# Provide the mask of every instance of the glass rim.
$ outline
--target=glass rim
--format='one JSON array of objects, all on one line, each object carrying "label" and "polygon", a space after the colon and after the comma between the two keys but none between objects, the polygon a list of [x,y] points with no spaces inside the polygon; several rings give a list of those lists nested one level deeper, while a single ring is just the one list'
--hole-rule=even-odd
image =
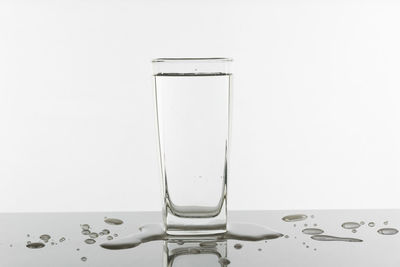
[{"label": "glass rim", "polygon": [[208,58],[157,58],[152,60],[152,63],[175,62],[222,62],[220,63],[227,62],[232,62],[233,60],[232,58],[218,57],[212,57]]}]

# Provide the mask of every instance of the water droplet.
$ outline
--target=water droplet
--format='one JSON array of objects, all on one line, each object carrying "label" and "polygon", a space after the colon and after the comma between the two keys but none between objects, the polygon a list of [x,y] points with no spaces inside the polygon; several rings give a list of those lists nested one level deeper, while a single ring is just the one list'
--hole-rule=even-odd
[{"label": "water droplet", "polygon": [[238,243],[234,245],[234,248],[236,249],[240,249],[244,246],[242,244]]},{"label": "water droplet", "polygon": [[369,222],[368,225],[370,227],[374,227],[375,225],[375,223],[373,222]]},{"label": "water droplet", "polygon": [[51,242],[51,245],[55,245],[55,243],[53,242]]},{"label": "water droplet", "polygon": [[388,221],[386,221],[385,220],[384,225],[388,225]]},{"label": "water droplet", "polygon": [[398,233],[398,230],[394,228],[383,228],[381,230],[380,228],[377,232],[380,234],[385,235],[394,235]]},{"label": "water droplet", "polygon": [[87,244],[94,244],[96,241],[93,239],[86,239],[84,242]]},{"label": "water droplet", "polygon": [[81,234],[82,233],[84,235],[89,235],[90,233],[90,231],[88,230],[82,230]]},{"label": "water droplet", "polygon": [[345,229],[356,229],[360,227],[360,224],[356,222],[346,222],[342,224],[342,227]]},{"label": "water droplet", "polygon": [[28,239],[30,236],[30,234],[27,234]]},{"label": "water droplet", "polygon": [[319,226],[315,223],[312,225],[315,227]]},{"label": "water droplet", "polygon": [[80,251],[80,248],[75,249],[78,251]]},{"label": "water droplet", "polygon": [[296,224],[292,225],[295,227],[296,227]]},{"label": "water droplet", "polygon": [[217,243],[212,241],[204,241],[199,244],[200,247],[209,248],[215,248],[217,245]]},{"label": "water droplet", "polygon": [[51,238],[50,235],[46,234],[44,234],[40,236],[40,239],[44,241],[45,242],[46,242]]},{"label": "water droplet", "polygon": [[230,260],[226,259],[228,258],[221,257],[223,258],[219,258],[218,262],[222,265],[226,265],[230,264]]},{"label": "water droplet", "polygon": [[66,240],[65,237],[61,237],[63,238],[60,238],[59,242],[64,242]]},{"label": "water droplet", "polygon": [[107,240],[113,240],[113,237],[111,236],[107,236]]},{"label": "water droplet", "polygon": [[303,242],[301,243],[304,245],[307,243]]},{"label": "water droplet", "polygon": [[309,217],[313,218],[316,216],[312,215]]},{"label": "water droplet", "polygon": [[31,244],[31,241],[28,241],[27,244]]},{"label": "water droplet", "polygon": [[33,249],[37,249],[45,247],[45,244],[44,244],[40,242],[34,242],[36,243],[31,243],[26,245],[27,248]]},{"label": "water droplet", "polygon": [[282,218],[283,221],[288,222],[301,221],[307,219],[307,215],[301,214],[295,214],[293,215],[289,215]]},{"label": "water droplet", "polygon": [[102,232],[104,235],[107,235],[111,232],[107,229],[103,229]]},{"label": "water droplet", "polygon": [[308,227],[308,224],[304,224],[304,227]]},{"label": "water droplet", "polygon": [[296,239],[297,239],[297,236],[293,237]]},{"label": "water droplet", "polygon": [[315,249],[314,247],[314,251],[317,251],[316,247]]},{"label": "water droplet", "polygon": [[363,242],[363,240],[354,238],[340,237],[331,236],[325,235],[315,235],[311,237],[311,238],[318,241],[335,241],[352,242]]},{"label": "water droplet", "polygon": [[93,232],[88,235],[92,238],[97,238],[99,235],[97,233]]},{"label": "water droplet", "polygon": [[288,238],[289,238],[289,235],[286,235],[283,237]]},{"label": "water droplet", "polygon": [[123,221],[119,219],[113,218],[108,218],[103,221],[106,223],[112,225],[119,225],[123,224]]},{"label": "water droplet", "polygon": [[183,245],[184,243],[184,241],[182,240],[178,240],[177,243],[179,245]]},{"label": "water droplet", "polygon": [[360,225],[364,225],[365,223],[366,222],[362,221],[361,220]]},{"label": "water droplet", "polygon": [[91,227],[87,224],[82,224],[84,225],[81,225],[82,230],[89,230],[90,228]]},{"label": "water droplet", "polygon": [[118,233],[117,235],[116,233],[112,236],[117,237],[118,237]]},{"label": "water droplet", "polygon": [[13,245],[11,244],[8,246],[13,247]]},{"label": "water droplet", "polygon": [[315,228],[306,228],[302,230],[303,233],[309,235],[318,235],[323,233],[325,232],[321,229]]},{"label": "water droplet", "polygon": [[306,247],[307,248],[309,248],[308,244]]},{"label": "water droplet", "polygon": [[353,228],[352,233],[357,233],[357,231],[358,230],[354,229]]},{"label": "water droplet", "polygon": [[81,261],[86,262],[87,261],[87,257],[81,257]]},{"label": "water droplet", "polygon": [[262,249],[260,248],[258,248],[258,251],[262,251]]}]

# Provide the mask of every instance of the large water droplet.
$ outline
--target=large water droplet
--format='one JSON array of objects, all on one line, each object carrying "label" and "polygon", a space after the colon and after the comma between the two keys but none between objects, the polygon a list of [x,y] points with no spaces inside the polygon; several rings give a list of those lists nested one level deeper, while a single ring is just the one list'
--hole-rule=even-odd
[{"label": "large water droplet", "polygon": [[234,248],[236,249],[240,249],[244,246],[242,244],[238,243],[234,245]]},{"label": "large water droplet", "polygon": [[397,229],[393,228],[384,228],[380,229],[377,231],[379,234],[386,235],[394,235],[398,233],[399,231]]},{"label": "large water droplet", "polygon": [[325,235],[315,235],[311,237],[311,238],[318,241],[335,241],[352,242],[363,242],[363,240],[354,238],[340,237]]},{"label": "large water droplet", "polygon": [[119,219],[113,218],[107,218],[103,221],[106,223],[112,225],[119,225],[123,224],[123,221]]},{"label": "large water droplet", "polygon": [[87,244],[94,244],[96,241],[93,239],[86,239],[84,242]]},{"label": "large water droplet", "polygon": [[26,245],[27,248],[33,249],[37,249],[45,247],[45,244],[44,244],[40,242],[34,242],[36,243],[31,243]]},{"label": "large water droplet", "polygon": [[355,222],[346,222],[342,224],[342,227],[345,229],[356,229],[360,227],[361,225],[359,223]]},{"label": "large water droplet", "polygon": [[306,228],[302,230],[303,233],[309,235],[318,235],[323,233],[325,232],[321,229],[315,228]]},{"label": "large water droplet", "polygon": [[293,215],[289,215],[282,218],[283,221],[288,222],[301,221],[307,219],[307,215],[301,214],[295,214]]},{"label": "large water droplet", "polygon": [[222,265],[226,265],[230,264],[230,260],[226,258],[222,257],[223,258],[219,258],[218,262]]}]

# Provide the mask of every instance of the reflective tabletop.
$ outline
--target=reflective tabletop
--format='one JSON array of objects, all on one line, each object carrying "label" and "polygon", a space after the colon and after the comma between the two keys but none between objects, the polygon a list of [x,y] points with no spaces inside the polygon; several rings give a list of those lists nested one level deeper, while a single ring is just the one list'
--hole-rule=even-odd
[{"label": "reflective tabletop", "polygon": [[67,213],[0,213],[0,266],[14,267],[31,266],[94,266],[98,267],[113,266],[149,266],[172,266],[176,267],[199,266],[270,266],[345,267],[349,266],[376,267],[400,267],[400,232],[400,210],[297,210],[295,211],[229,211],[228,223],[238,222],[253,223],[267,227],[283,234],[280,238],[271,240],[247,241],[229,239],[212,242],[204,240],[179,241],[175,240],[160,240],[144,243],[131,249],[109,250],[102,248],[99,244],[120,239],[137,231],[141,226],[161,222],[161,212],[125,212]]}]

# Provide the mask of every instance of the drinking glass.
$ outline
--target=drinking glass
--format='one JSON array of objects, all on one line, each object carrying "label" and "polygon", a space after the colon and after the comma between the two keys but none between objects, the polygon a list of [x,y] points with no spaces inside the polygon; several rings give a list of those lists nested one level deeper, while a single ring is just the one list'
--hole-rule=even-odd
[{"label": "drinking glass", "polygon": [[163,189],[163,219],[165,227],[167,233],[173,235],[194,235],[222,233],[226,231],[227,213],[227,187],[231,117],[232,75],[230,71],[231,59],[225,58],[160,58],[153,61],[157,129],[158,133],[158,143]]}]

